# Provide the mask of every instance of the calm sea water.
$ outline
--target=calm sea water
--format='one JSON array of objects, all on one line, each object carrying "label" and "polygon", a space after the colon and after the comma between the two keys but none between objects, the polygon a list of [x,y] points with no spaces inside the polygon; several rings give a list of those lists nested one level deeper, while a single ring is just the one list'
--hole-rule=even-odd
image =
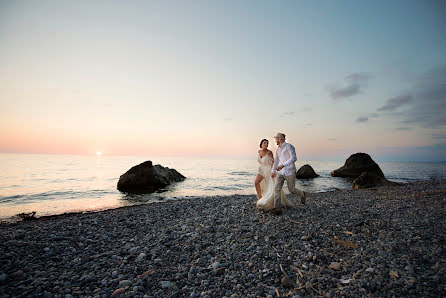
[{"label": "calm sea water", "polygon": [[[36,211],[38,216],[58,214],[70,212],[99,210],[143,203],[189,197],[240,194],[255,194],[253,183],[258,167],[256,156],[251,159],[219,159],[178,157],[135,157],[38,155],[22,154],[0,154],[0,220],[10,219],[18,213]],[[185,181],[173,184],[162,192],[144,195],[127,195],[118,191],[116,187],[120,175],[133,166],[147,160],[175,169],[187,177]],[[389,180],[400,182],[406,182],[436,178],[446,178],[446,163],[399,163],[377,162]],[[342,166],[345,161],[297,161],[296,167],[309,163],[321,177],[305,181],[297,180],[297,186],[308,192],[320,192],[351,188],[351,179],[330,177],[330,172]]]}]

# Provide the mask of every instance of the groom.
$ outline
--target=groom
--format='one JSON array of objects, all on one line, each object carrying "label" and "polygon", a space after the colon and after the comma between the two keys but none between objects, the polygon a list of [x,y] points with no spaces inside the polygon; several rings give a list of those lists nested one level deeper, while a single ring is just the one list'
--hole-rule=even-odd
[{"label": "groom", "polygon": [[295,163],[297,159],[294,146],[290,144],[285,142],[285,135],[282,133],[277,133],[275,140],[278,147],[276,151],[276,156],[272,170],[271,176],[272,178],[276,177],[278,171],[278,176],[276,182],[274,192],[274,208],[271,212],[275,213],[280,214],[282,210],[281,199],[280,193],[283,186],[285,180],[286,180],[288,189],[291,194],[298,195],[301,197],[301,203],[305,204],[306,200],[306,196],[305,192],[295,188],[296,176],[296,170]]}]

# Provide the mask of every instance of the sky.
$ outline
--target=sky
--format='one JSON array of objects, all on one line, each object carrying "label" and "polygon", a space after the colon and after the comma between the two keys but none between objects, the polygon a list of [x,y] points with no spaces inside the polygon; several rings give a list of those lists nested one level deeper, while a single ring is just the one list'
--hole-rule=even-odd
[{"label": "sky", "polygon": [[0,152],[17,153],[131,155],[255,157],[261,138],[270,139],[270,149],[275,150],[273,137],[279,132],[286,134],[287,141],[293,144],[300,159],[341,160],[356,152],[367,152],[377,161],[446,161],[446,5],[444,1],[395,0],[391,1],[158,1],[0,1]]}]

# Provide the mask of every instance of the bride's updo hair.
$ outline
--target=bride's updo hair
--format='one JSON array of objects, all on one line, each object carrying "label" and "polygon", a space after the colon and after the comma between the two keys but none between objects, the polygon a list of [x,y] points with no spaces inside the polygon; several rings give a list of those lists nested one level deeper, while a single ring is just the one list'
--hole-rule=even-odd
[{"label": "bride's updo hair", "polygon": [[270,142],[266,139],[262,139],[260,143],[260,148],[262,148],[263,141],[264,143],[266,141],[268,143]]}]

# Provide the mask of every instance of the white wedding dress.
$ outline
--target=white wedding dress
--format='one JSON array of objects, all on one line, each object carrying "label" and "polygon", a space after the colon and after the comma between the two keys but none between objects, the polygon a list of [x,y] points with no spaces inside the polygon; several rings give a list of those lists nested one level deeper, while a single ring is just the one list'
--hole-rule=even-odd
[{"label": "white wedding dress", "polygon": [[[258,161],[260,165],[258,173],[264,177],[260,184],[262,194],[262,198],[258,200],[256,204],[257,208],[267,211],[274,208],[274,187],[276,178],[273,179],[271,176],[271,171],[273,163],[273,160],[269,154],[267,154],[263,157],[258,156]],[[281,190],[281,202],[283,207],[289,207],[293,206],[288,200],[283,190]]]}]

